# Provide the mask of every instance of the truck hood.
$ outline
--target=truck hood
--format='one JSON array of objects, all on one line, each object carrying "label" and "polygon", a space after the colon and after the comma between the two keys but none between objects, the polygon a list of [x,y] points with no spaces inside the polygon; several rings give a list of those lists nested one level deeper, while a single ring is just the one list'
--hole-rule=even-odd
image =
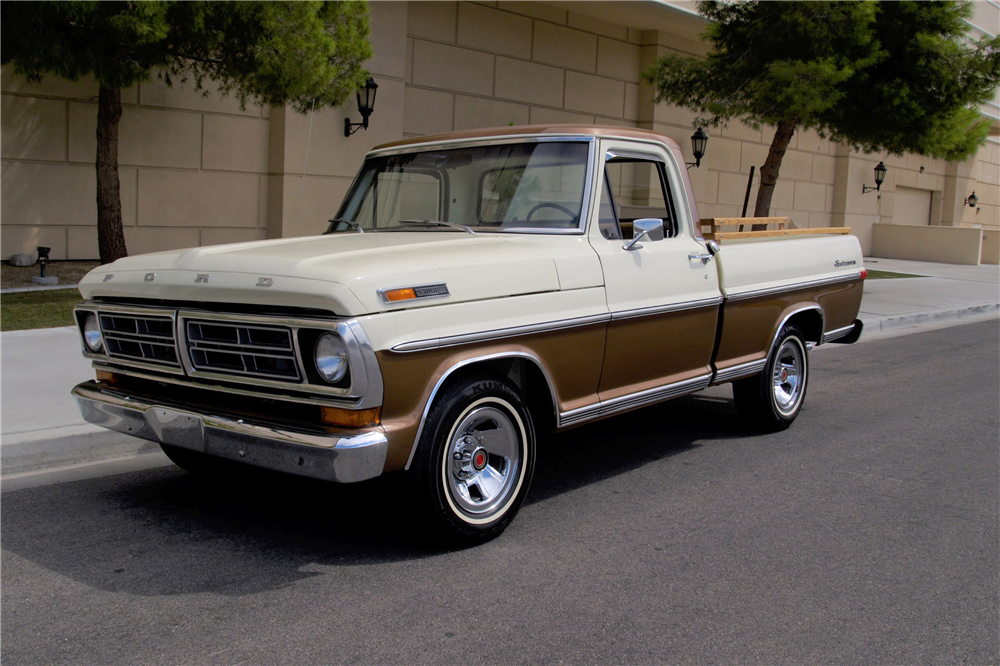
[{"label": "truck hood", "polygon": [[[346,233],[195,248],[129,257],[95,269],[79,283],[84,298],[107,297],[140,298],[203,302],[238,303],[314,308],[352,316],[391,310],[560,290],[559,263],[567,271],[590,265],[587,278],[573,277],[573,286],[598,286],[601,282],[599,262],[583,237],[451,233],[438,230],[423,232]],[[377,290],[445,282],[449,296],[386,304],[379,299]]]}]

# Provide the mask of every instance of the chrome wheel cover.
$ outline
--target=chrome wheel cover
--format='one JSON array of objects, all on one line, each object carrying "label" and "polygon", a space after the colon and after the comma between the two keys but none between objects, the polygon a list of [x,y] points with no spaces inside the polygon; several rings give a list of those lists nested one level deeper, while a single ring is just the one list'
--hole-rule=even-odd
[{"label": "chrome wheel cover", "polygon": [[469,411],[452,431],[452,435],[445,450],[444,471],[447,490],[457,508],[469,515],[482,519],[500,511],[508,502],[519,487],[519,478],[524,461],[518,427],[507,412],[486,403]]},{"label": "chrome wheel cover", "polygon": [[806,376],[805,351],[797,338],[791,337],[785,340],[776,352],[772,375],[773,396],[776,408],[782,414],[787,416],[795,412],[801,402]]}]

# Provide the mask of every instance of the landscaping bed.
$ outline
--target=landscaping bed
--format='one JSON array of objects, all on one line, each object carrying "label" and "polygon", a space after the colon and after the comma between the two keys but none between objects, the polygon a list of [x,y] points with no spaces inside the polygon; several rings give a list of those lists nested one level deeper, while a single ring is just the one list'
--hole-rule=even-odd
[{"label": "landscaping bed", "polygon": [[[77,283],[86,273],[100,265],[100,261],[49,261],[47,268],[47,275],[59,277],[59,285],[68,285]],[[6,289],[11,288],[38,286],[31,282],[31,277],[40,276],[40,269],[37,263],[29,267],[14,267],[5,262],[0,265],[0,288]]]}]

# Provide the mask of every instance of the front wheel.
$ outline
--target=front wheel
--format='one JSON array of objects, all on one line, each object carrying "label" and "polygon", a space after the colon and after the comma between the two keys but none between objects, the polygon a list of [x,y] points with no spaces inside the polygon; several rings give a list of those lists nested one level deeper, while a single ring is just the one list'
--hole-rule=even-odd
[{"label": "front wheel", "polygon": [[465,542],[485,541],[499,535],[512,521],[525,499],[534,470],[535,458],[535,433],[530,413],[514,387],[504,380],[479,378],[454,384],[438,396],[428,415],[413,464],[414,476],[433,523],[447,534]]},{"label": "front wheel", "polygon": [[757,375],[733,383],[734,400],[739,416],[760,430],[775,431],[787,428],[797,417],[805,397],[809,375],[807,348],[801,331],[796,326],[786,326],[782,330],[762,372]]}]

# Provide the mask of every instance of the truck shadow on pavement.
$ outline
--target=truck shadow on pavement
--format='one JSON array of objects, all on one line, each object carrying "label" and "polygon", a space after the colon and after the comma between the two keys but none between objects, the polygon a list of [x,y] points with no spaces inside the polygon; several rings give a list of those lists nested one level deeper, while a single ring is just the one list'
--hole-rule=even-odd
[{"label": "truck shadow on pavement", "polygon": [[2,586],[13,595],[32,576],[43,575],[33,565],[98,589],[144,596],[208,593],[239,596],[280,588],[323,573],[330,567],[377,564],[439,556],[474,561],[478,550],[499,547],[534,505],[564,493],[688,452],[699,446],[748,436],[737,420],[731,401],[699,394],[558,434],[541,438],[536,473],[526,508],[508,533],[494,541],[468,550],[448,551],[427,542],[398,474],[346,487],[240,467],[225,479],[199,477],[172,467],[6,493],[2,503]]}]

